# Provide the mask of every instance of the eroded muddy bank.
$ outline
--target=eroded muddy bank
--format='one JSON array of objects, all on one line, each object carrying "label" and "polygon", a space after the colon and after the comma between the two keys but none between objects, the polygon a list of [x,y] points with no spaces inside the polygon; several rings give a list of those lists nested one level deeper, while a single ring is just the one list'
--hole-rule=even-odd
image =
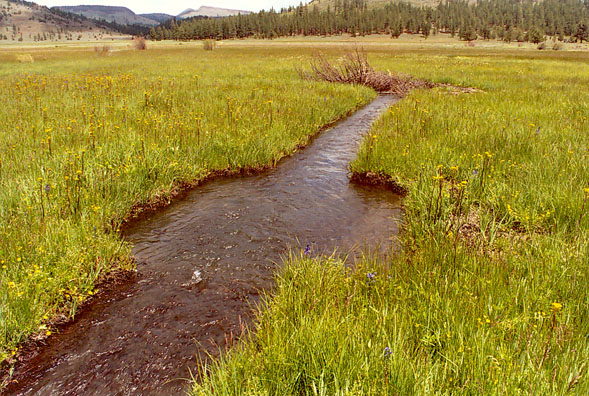
[{"label": "eroded muddy bank", "polygon": [[213,180],[186,195],[184,199],[159,212],[153,213],[127,230],[125,237],[135,245],[134,254],[137,260],[137,274],[132,281],[109,291],[95,301],[48,343],[30,363],[20,368],[8,394],[113,395],[180,394],[185,386],[184,380],[196,366],[196,356],[215,352],[234,336],[239,334],[251,311],[250,306],[259,300],[259,290],[271,287],[273,271],[289,247],[301,249],[310,244],[312,254],[331,253],[336,247],[342,254],[364,246],[386,250],[401,214],[400,198],[386,189],[350,184],[348,178],[348,164],[354,158],[359,141],[376,117],[395,101],[393,97],[383,96],[315,139],[310,147],[285,161],[277,168],[256,176]]}]

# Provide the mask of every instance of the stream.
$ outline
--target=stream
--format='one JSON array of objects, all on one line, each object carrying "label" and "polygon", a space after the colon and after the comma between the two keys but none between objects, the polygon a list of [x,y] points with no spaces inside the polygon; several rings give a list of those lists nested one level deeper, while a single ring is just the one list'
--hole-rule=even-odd
[{"label": "stream", "polygon": [[133,253],[137,261],[137,274],[131,281],[110,290],[79,313],[73,322],[47,341],[36,356],[22,367],[17,367],[13,382],[5,392],[14,395],[160,395],[184,394],[191,371],[196,374],[197,356],[204,359],[207,353],[215,355],[241,333],[244,325],[251,322],[252,307],[260,298],[260,291],[272,289],[273,275],[289,249],[302,250],[308,245],[312,255],[338,253],[353,256],[364,249],[386,251],[391,249],[391,236],[397,233],[397,224],[401,216],[401,198],[383,188],[361,186],[349,183],[348,166],[355,156],[360,141],[376,118],[398,99],[391,96],[379,96],[371,103],[316,137],[307,148],[280,162],[278,167],[256,176],[221,178],[208,182],[188,193],[186,197],[138,222],[126,232],[125,238],[133,244]]}]

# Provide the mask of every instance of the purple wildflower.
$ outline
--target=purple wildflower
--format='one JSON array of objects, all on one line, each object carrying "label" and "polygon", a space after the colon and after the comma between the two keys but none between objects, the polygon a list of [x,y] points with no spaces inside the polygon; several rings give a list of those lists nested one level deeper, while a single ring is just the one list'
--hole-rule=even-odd
[{"label": "purple wildflower", "polygon": [[45,187],[45,191],[48,195],[50,193],[51,189],[50,185],[48,183]]},{"label": "purple wildflower", "polygon": [[307,244],[305,249],[304,252],[305,255],[310,255],[311,249],[309,244]]},{"label": "purple wildflower", "polygon": [[369,284],[374,282],[375,281],[376,273],[372,272],[368,272],[366,276],[367,276],[367,283]]},{"label": "purple wildflower", "polygon": [[388,346],[384,348],[383,353],[384,358],[386,359],[390,358],[392,354],[392,351]]}]

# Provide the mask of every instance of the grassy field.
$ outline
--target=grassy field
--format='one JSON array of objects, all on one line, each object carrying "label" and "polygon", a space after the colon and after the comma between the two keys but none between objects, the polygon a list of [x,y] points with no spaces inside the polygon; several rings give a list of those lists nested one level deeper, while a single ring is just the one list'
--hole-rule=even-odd
[{"label": "grassy field", "polygon": [[[262,49],[203,51],[201,47],[160,49],[145,51],[120,50],[102,57],[91,48],[46,48],[0,50],[0,243],[0,362],[17,354],[19,344],[33,334],[40,337],[51,335],[51,320],[73,315],[80,304],[93,294],[95,282],[114,268],[131,268],[130,247],[121,241],[117,231],[120,224],[134,206],[165,200],[179,184],[203,179],[213,172],[272,166],[280,158],[291,153],[323,126],[370,100],[375,94],[367,88],[301,81],[293,68],[300,54]],[[28,54],[34,63],[16,61]]]},{"label": "grassy field", "polygon": [[375,97],[369,89],[300,81],[293,67],[320,48],[335,58],[357,44],[367,46],[370,62],[379,70],[394,70],[435,81],[479,88],[482,92],[454,95],[443,88],[414,92],[385,114],[367,137],[351,170],[359,175],[373,173],[392,180],[407,190],[401,249],[385,261],[368,256],[352,271],[336,259],[291,254],[277,278],[277,287],[259,314],[253,331],[241,343],[209,366],[208,376],[191,390],[196,395],[379,395],[383,394],[460,395],[585,395],[589,393],[589,293],[589,119],[589,60],[585,51],[543,51],[499,45],[471,48],[457,42],[421,43],[410,38],[393,43],[375,36],[372,40],[324,39],[224,42],[213,52],[202,51],[200,44],[160,43],[145,51],[130,51],[127,43],[114,44],[109,56],[99,56],[90,43],[63,47],[22,45],[0,48],[0,290],[0,360],[11,361],[25,339],[50,335],[52,319],[71,315],[95,290],[95,282],[114,268],[133,268],[129,245],[122,242],[116,229],[136,204],[164,201],[179,184],[203,179],[213,172],[272,165],[326,124]]},{"label": "grassy field", "polygon": [[403,187],[407,190],[401,249],[385,261],[367,256],[352,270],[333,258],[314,258],[292,252],[277,280],[276,291],[266,299],[266,307],[259,311],[255,327],[242,343],[211,364],[203,381],[192,386],[193,395],[589,395],[589,240],[589,62],[586,53],[559,53],[434,49],[395,52],[373,49],[368,58],[380,70],[394,70],[439,82],[475,87],[484,92],[454,95],[441,88],[413,93],[383,115],[365,140],[351,170],[357,174],[374,173]]}]

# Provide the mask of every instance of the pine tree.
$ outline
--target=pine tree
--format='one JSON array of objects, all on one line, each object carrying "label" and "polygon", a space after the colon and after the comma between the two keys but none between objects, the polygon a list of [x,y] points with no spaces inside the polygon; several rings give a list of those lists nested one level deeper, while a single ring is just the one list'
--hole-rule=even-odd
[{"label": "pine tree", "polygon": [[578,26],[575,33],[575,38],[581,42],[585,41],[589,42],[589,25],[587,21],[582,21]]},{"label": "pine tree", "polygon": [[542,32],[539,27],[535,26],[529,30],[528,35],[528,41],[537,44],[543,41],[544,41],[544,36]]}]

